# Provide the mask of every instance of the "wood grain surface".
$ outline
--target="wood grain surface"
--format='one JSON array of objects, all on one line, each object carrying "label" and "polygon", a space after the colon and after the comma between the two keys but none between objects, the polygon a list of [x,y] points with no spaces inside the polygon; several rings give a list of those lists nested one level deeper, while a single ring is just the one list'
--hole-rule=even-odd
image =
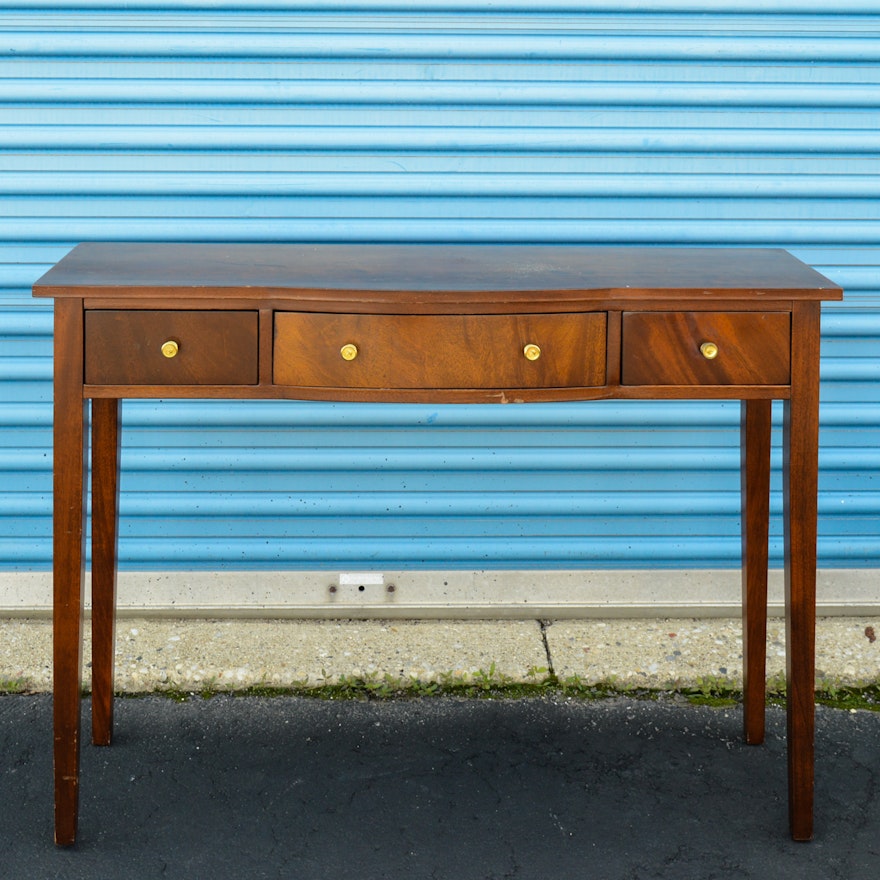
[{"label": "wood grain surface", "polygon": [[[787,385],[790,378],[790,316],[788,312],[705,312],[684,311],[623,313],[621,383],[629,385],[667,384],[672,385]],[[700,351],[704,342],[717,345],[717,356],[709,359]]]},{"label": "wood grain surface", "polygon": [[290,296],[303,300],[332,291],[348,300],[395,300],[394,294],[420,294],[426,302],[523,302],[561,298],[574,301],[585,296],[611,295],[618,300],[646,298],[689,298],[707,300],[727,295],[756,300],[785,296],[790,299],[840,299],[840,288],[785,251],[772,249],[607,247],[542,245],[346,245],[85,243],[78,246],[34,285],[35,296],[96,297],[109,292],[121,299],[138,299],[167,289],[195,298]]},{"label": "wood grain surface", "polygon": [[[350,388],[478,388],[581,387],[598,386],[605,383],[605,313],[586,313],[547,315],[471,315],[443,316],[337,315],[277,312],[275,318],[274,383],[287,385]],[[341,349],[346,344],[356,346],[357,354],[351,361],[342,358]],[[537,345],[541,351],[534,361],[524,355],[526,345]]]},{"label": "wood grain surface", "polygon": [[[85,317],[85,381],[90,384],[199,385],[221,384],[238,385],[256,384],[258,378],[257,311],[187,310],[121,310],[87,310]],[[161,346],[168,341],[176,342],[179,352],[170,358],[163,355]]]}]

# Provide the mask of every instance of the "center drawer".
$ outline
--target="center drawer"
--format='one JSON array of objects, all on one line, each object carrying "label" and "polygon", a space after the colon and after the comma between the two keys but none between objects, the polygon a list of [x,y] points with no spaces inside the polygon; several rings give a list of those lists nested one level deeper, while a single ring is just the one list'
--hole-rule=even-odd
[{"label": "center drawer", "polygon": [[498,315],[365,315],[281,312],[275,313],[274,380],[275,384],[306,387],[339,387],[373,389],[489,389],[587,387],[605,384],[606,344],[606,313]]}]

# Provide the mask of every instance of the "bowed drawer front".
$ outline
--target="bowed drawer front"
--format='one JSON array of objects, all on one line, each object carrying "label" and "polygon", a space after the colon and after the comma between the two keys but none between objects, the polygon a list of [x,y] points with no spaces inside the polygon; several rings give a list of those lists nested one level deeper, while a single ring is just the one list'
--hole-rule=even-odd
[{"label": "bowed drawer front", "polygon": [[280,312],[275,314],[274,381],[277,385],[374,389],[539,388],[594,387],[605,383],[606,345],[606,313],[491,315],[372,315]]},{"label": "bowed drawer front", "polygon": [[790,312],[652,312],[624,312],[622,324],[622,385],[787,385],[790,380]]}]

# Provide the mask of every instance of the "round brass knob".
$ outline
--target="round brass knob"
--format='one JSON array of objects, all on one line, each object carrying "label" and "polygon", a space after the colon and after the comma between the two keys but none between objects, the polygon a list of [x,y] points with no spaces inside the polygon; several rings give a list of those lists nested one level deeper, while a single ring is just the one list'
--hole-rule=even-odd
[{"label": "round brass knob", "polygon": [[356,345],[352,343],[349,343],[342,346],[340,350],[340,353],[343,359],[347,361],[352,361],[358,356],[358,349]]},{"label": "round brass knob", "polygon": [[531,361],[535,361],[539,359],[541,355],[541,349],[537,344],[529,343],[524,346],[523,353],[526,358]]},{"label": "round brass knob", "polygon": [[719,353],[719,349],[716,343],[707,341],[702,343],[700,346],[700,351],[704,358],[711,360],[716,358]]},{"label": "round brass knob", "polygon": [[170,359],[175,357],[179,351],[179,345],[177,341],[173,340],[168,340],[162,344],[161,349],[163,356]]}]

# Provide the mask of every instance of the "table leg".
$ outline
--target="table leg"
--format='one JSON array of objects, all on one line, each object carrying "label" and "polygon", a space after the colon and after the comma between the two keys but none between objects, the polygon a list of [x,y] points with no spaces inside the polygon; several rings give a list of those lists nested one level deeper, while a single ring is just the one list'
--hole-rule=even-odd
[{"label": "table leg", "polygon": [[813,816],[815,694],[815,648],[817,533],[819,371],[819,303],[796,304],[792,317],[792,352],[791,399],[784,404],[783,458],[787,664],[787,714],[790,829],[794,840],[808,840],[812,837]]},{"label": "table leg", "polygon": [[92,403],[92,696],[92,740],[94,745],[109,745],[112,738],[115,646],[115,616],[118,527],[119,425],[120,402],[116,399],[94,399]]},{"label": "table leg", "polygon": [[772,400],[742,400],[741,407],[742,588],[744,720],[744,736],[747,743],[760,744],[765,740],[767,601],[770,469],[771,450]]},{"label": "table leg", "polygon": [[53,547],[53,693],[55,817],[55,842],[60,845],[72,845],[76,836],[78,805],[84,563],[85,486],[87,443],[87,406],[82,395],[82,355],[83,351],[82,302],[78,300],[55,300],[54,450],[53,472],[54,494]]}]

